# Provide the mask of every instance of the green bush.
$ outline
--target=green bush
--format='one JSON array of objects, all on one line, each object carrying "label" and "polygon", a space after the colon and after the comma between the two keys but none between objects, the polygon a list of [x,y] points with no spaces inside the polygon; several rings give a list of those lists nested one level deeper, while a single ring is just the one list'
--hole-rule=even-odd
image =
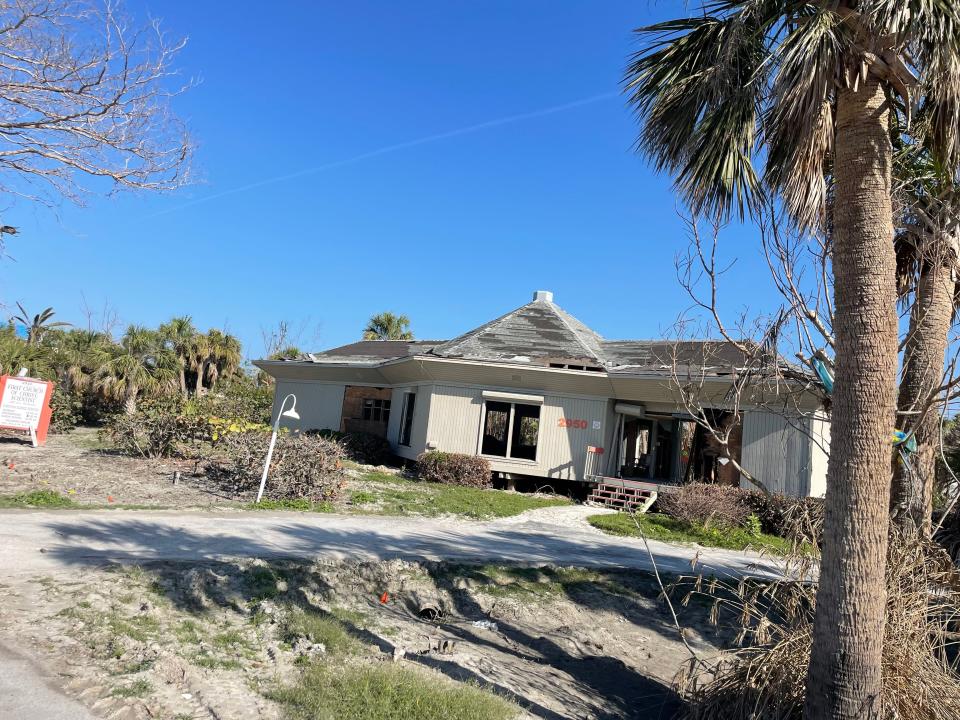
[{"label": "green bush", "polygon": [[61,386],[57,385],[50,400],[51,416],[50,429],[54,432],[67,432],[75,428],[83,419],[83,409],[84,405],[82,396],[64,390]]},{"label": "green bush", "polygon": [[141,409],[132,414],[120,413],[111,416],[101,432],[111,441],[115,449],[124,454],[149,458],[168,457],[193,457],[197,444],[209,439],[209,426],[205,418],[184,414],[177,399],[167,398],[142,404]]},{"label": "green bush", "polygon": [[191,414],[270,425],[271,421],[274,389],[270,386],[257,385],[255,381],[246,375],[236,376],[217,386],[215,390],[196,398],[191,398],[186,404],[186,411]]},{"label": "green bush", "polygon": [[[346,476],[342,463],[344,451],[338,443],[313,435],[302,433],[283,433],[278,436],[271,463],[265,496],[271,500],[295,500],[304,499],[314,503],[332,500],[339,496],[345,484]],[[225,434],[217,443],[217,452],[221,457],[208,463],[206,470],[208,476],[233,493],[254,492],[259,486],[271,434],[265,430]]]},{"label": "green bush", "polygon": [[420,454],[417,459],[418,470],[421,478],[430,481],[449,484],[485,488],[491,486],[492,482],[490,466],[486,459],[464,454],[431,451]]}]

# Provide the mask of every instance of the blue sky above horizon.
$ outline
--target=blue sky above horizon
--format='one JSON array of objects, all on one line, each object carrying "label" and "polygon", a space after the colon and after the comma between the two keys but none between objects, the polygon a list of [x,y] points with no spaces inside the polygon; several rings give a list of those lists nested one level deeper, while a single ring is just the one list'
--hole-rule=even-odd
[{"label": "blue sky above horizon", "polygon": [[[11,307],[18,300],[32,313],[52,304],[59,318],[84,325],[83,301],[97,311],[107,302],[125,323],[155,325],[174,315],[189,314],[200,328],[222,327],[239,336],[249,357],[260,356],[262,331],[286,319],[305,349],[325,348],[356,340],[369,315],[385,310],[408,314],[418,338],[450,338],[527,302],[535,289],[553,290],[557,303],[608,338],[657,338],[689,304],[676,281],[673,260],[687,243],[669,177],[658,175],[631,148],[637,127],[618,89],[627,56],[636,46],[630,29],[683,10],[668,3],[491,0],[482,2],[276,2],[266,17],[260,4],[236,2],[226,14],[217,3],[165,3],[129,0],[134,15],[160,17],[167,32],[190,39],[177,65],[201,82],[174,104],[198,141],[197,184],[168,195],[92,198],[84,209],[63,205],[55,213],[18,201],[2,218],[22,231],[6,245],[10,258],[0,262],[1,299]],[[723,255],[737,261],[724,282],[726,307],[762,312],[776,303],[752,228],[731,226],[723,232]]]}]

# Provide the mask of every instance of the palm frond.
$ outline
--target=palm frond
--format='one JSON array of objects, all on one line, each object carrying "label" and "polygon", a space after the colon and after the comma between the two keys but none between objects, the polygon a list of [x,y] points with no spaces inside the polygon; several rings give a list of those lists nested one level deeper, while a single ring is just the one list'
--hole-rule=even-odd
[{"label": "palm frond", "polygon": [[773,54],[776,71],[770,94],[769,109],[763,118],[763,139],[768,149],[765,178],[769,186],[783,198],[786,209],[801,228],[811,230],[822,229],[825,224],[827,193],[828,163],[833,151],[834,127],[834,88],[843,70],[842,49],[838,18],[834,13],[810,8],[794,22]]},{"label": "palm frond", "polygon": [[753,165],[759,104],[763,95],[767,72],[766,36],[778,14],[772,11],[776,3],[767,1],[714,3],[708,9],[720,12],[661,23],[635,31],[648,46],[631,57],[624,79],[625,92],[642,126],[636,149],[651,158],[657,170],[667,170],[674,174],[677,189],[696,212],[726,215],[735,206],[741,217],[753,207],[760,185]]}]

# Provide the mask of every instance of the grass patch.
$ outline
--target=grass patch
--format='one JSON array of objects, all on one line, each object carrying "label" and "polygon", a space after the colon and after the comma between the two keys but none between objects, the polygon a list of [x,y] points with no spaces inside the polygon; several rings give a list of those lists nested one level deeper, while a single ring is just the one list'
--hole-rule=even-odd
[{"label": "grass patch", "polygon": [[335,655],[358,654],[362,648],[360,641],[348,632],[343,621],[329,614],[297,608],[292,610],[283,625],[282,637],[287,642],[293,642],[299,638],[305,638],[314,643],[323,644],[328,654]]},{"label": "grass patch", "polygon": [[377,501],[377,497],[374,493],[366,491],[356,491],[351,493],[350,500],[352,504],[359,505],[373,503]]},{"label": "grass patch", "polygon": [[375,512],[386,515],[419,515],[429,517],[445,515],[456,515],[473,519],[488,519],[513,516],[532,509],[569,504],[569,500],[562,498],[547,498],[499,490],[491,490],[426,482],[390,475],[388,482],[380,478],[386,473],[367,473],[363,479],[373,482],[386,483],[386,487],[369,492],[381,506]]},{"label": "grass patch", "polygon": [[145,642],[158,633],[160,629],[160,622],[155,618],[148,615],[140,615],[127,618],[122,616],[118,613],[113,613],[106,619],[106,627],[116,635],[125,636],[140,642]]},{"label": "grass patch", "polygon": [[315,663],[307,667],[296,685],[282,687],[270,693],[270,697],[282,705],[288,717],[297,720],[312,720],[316,718],[349,718],[353,720],[506,720],[515,716],[519,710],[516,706],[486,690],[472,684],[455,684],[392,665],[375,665],[344,668]]},{"label": "grass patch", "polygon": [[0,508],[72,508],[79,507],[77,503],[67,496],[52,490],[38,490],[30,492],[12,495],[0,496]]},{"label": "grass patch", "polygon": [[111,696],[122,698],[143,697],[151,693],[153,689],[151,684],[146,679],[139,679],[128,685],[114,688],[111,692]]},{"label": "grass patch", "polygon": [[722,529],[718,528],[706,528],[688,524],[671,517],[660,514],[644,514],[633,516],[626,513],[593,515],[586,519],[591,525],[607,533],[621,536],[638,537],[642,536],[634,521],[635,516],[647,538],[667,542],[697,543],[706,546],[737,550],[751,549],[762,550],[778,554],[785,554],[791,550],[791,543],[786,539],[762,533],[755,535],[743,528]]},{"label": "grass patch", "polygon": [[247,510],[268,510],[279,511],[286,510],[306,512],[331,513],[335,511],[333,504],[327,501],[323,501],[315,503],[305,499],[293,499],[271,500],[264,499],[259,503],[249,503],[241,507]]}]

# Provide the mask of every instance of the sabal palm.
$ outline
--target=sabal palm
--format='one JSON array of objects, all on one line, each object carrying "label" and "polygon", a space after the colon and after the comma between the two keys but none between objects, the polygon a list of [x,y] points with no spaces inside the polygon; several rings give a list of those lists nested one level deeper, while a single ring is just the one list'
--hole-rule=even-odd
[{"label": "sabal palm", "polygon": [[17,321],[26,327],[27,333],[27,342],[32,345],[38,343],[42,338],[45,332],[51,328],[64,327],[71,325],[67,322],[57,321],[51,322],[51,318],[55,315],[53,308],[49,307],[45,309],[40,313],[32,316],[25,310],[21,303],[17,302],[17,306],[20,311],[20,315],[14,315],[13,320]]},{"label": "sabal palm", "polygon": [[181,394],[185,399],[188,393],[186,381],[186,371],[191,363],[192,344],[197,332],[190,316],[178,316],[165,323],[160,325],[158,331],[166,344],[176,357],[180,366],[178,374],[179,387]]},{"label": "sabal palm", "polygon": [[125,411],[130,414],[136,412],[138,399],[144,394],[155,394],[173,387],[175,381],[177,362],[174,354],[164,347],[161,338],[156,332],[140,326],[130,326],[114,348],[110,360],[97,372],[94,386],[106,396],[123,403]]},{"label": "sabal palm", "polygon": [[651,43],[636,55],[627,69],[627,88],[643,128],[637,145],[661,168],[673,173],[678,191],[696,212],[724,215],[734,208],[744,214],[752,211],[765,187],[775,193],[800,228],[823,230],[828,190],[833,198],[831,249],[834,276],[836,367],[823,551],[804,714],[810,718],[875,718],[878,712],[885,599],[884,578],[890,483],[889,431],[893,420],[897,358],[897,320],[891,196],[892,129],[898,116],[908,118],[919,98],[927,121],[925,141],[940,164],[954,174],[960,155],[960,19],[955,0],[712,0],[695,15],[639,30]]},{"label": "sabal palm", "polygon": [[397,315],[391,312],[383,312],[371,317],[364,330],[363,340],[413,340],[413,333],[409,330],[410,320],[406,315]]},{"label": "sabal palm", "polygon": [[192,359],[191,368],[196,375],[195,386],[195,392],[198,396],[203,393],[205,380],[211,388],[215,385],[220,376],[232,374],[239,368],[242,361],[242,350],[240,342],[233,336],[216,329],[212,329],[204,335],[198,335],[193,339],[191,354]]},{"label": "sabal palm", "polygon": [[960,266],[960,185],[952,178],[943,176],[942,170],[923,146],[911,145],[899,151],[896,162],[897,198],[901,207],[895,244],[897,259],[899,291],[904,304],[912,298],[908,331],[904,343],[903,364],[898,395],[898,428],[913,434],[918,445],[910,467],[895,462],[891,498],[892,519],[903,530],[929,532],[931,525],[934,480],[939,447],[940,426],[937,408],[943,377],[949,334],[957,298],[957,272]]},{"label": "sabal palm", "polygon": [[50,349],[50,360],[58,378],[65,390],[86,391],[92,386],[97,371],[110,361],[111,355],[112,340],[104,333],[87,330],[76,329],[67,332],[53,331],[45,333],[40,345]]},{"label": "sabal palm", "polygon": [[242,347],[240,342],[236,337],[216,329],[211,329],[208,333],[208,340],[210,353],[206,372],[206,376],[211,388],[215,387],[220,378],[231,375],[239,369],[242,361]]},{"label": "sabal palm", "polygon": [[38,345],[31,345],[17,335],[12,325],[7,325],[0,328],[0,374],[18,374],[22,368],[27,368],[29,376],[45,379],[53,379],[55,374],[51,361],[51,354],[48,348]]}]

